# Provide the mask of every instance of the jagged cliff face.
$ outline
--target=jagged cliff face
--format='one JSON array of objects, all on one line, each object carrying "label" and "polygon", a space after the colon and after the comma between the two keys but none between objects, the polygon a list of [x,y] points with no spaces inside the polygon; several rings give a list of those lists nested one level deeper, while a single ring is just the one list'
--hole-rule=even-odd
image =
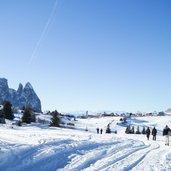
[{"label": "jagged cliff face", "polygon": [[7,83],[7,79],[3,78],[1,79],[0,80],[0,101],[5,100],[3,99],[8,99],[9,97],[9,88]]},{"label": "jagged cliff face", "polygon": [[33,88],[29,82],[26,84],[24,88],[23,89],[23,85],[20,83],[17,91],[8,87],[8,84],[7,79],[3,78],[0,78],[0,104],[5,100],[7,100],[11,102],[14,107],[23,108],[23,106],[31,105],[34,111],[39,112],[41,112],[41,102],[34,90]]}]

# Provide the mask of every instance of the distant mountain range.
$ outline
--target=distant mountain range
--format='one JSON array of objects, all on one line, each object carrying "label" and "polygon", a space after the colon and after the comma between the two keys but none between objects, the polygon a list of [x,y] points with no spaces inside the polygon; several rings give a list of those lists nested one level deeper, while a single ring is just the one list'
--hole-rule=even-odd
[{"label": "distant mountain range", "polygon": [[22,109],[24,106],[31,105],[34,111],[37,112],[41,112],[41,102],[39,98],[35,92],[32,86],[28,81],[25,86],[25,87],[20,83],[17,90],[15,90],[11,88],[8,87],[8,82],[6,78],[0,78],[0,104],[1,104],[6,100],[11,102],[11,103],[14,107]]}]

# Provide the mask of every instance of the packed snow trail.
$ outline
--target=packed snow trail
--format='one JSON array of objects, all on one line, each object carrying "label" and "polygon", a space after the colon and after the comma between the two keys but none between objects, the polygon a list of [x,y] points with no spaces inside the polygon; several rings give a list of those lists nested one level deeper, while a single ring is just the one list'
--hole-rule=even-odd
[{"label": "packed snow trail", "polygon": [[[78,171],[82,170],[89,171],[95,171],[102,170],[100,171],[113,170],[121,171],[134,170],[143,170],[147,169],[147,161],[151,160],[151,155],[157,158],[148,164],[154,171],[156,167],[162,169],[162,164],[158,161],[162,161],[168,165],[169,158],[170,156],[166,147],[165,150],[161,150],[159,145],[156,143],[146,145],[141,141],[129,139],[121,139],[116,137],[112,137],[107,136],[107,140],[99,142],[100,135],[92,135],[87,137],[87,140],[75,140],[69,139],[63,140],[59,139],[39,140],[39,145],[17,145],[8,143],[2,140],[0,142],[1,146],[3,146],[2,152],[4,152],[4,159],[1,155],[0,166],[1,170],[8,171],[22,171],[26,170],[45,171]],[[165,159],[160,159],[158,154],[164,154]],[[167,166],[168,168],[171,166]]]},{"label": "packed snow trail", "polygon": [[[145,135],[125,134],[124,132],[125,128],[119,127],[118,134],[96,134],[96,126],[92,129],[86,132],[79,128],[77,129],[45,128],[34,126],[17,127],[11,128],[7,126],[0,126],[0,171],[130,171],[128,170],[137,171],[167,171],[171,170],[171,150],[170,146],[164,146],[164,137],[160,135],[157,136],[157,141],[151,141],[152,136],[148,142]],[[88,120],[87,123],[83,127],[88,124]],[[98,121],[94,121],[95,124]],[[92,126],[93,120],[91,124]]]}]

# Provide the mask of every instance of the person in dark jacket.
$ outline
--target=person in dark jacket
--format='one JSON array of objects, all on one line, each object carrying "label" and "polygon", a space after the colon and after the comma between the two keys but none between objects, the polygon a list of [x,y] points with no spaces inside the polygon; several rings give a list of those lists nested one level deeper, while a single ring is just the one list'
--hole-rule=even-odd
[{"label": "person in dark jacket", "polygon": [[101,135],[103,133],[103,129],[101,127],[100,131]]},{"label": "person in dark jacket", "polygon": [[147,140],[149,140],[150,135],[150,131],[151,133],[149,126],[146,131]]},{"label": "person in dark jacket", "polygon": [[153,140],[155,140],[156,142],[156,137],[157,131],[155,127],[152,129]]},{"label": "person in dark jacket", "polygon": [[163,136],[165,136],[165,145],[168,145],[169,147],[169,133],[170,129],[167,124],[166,126],[163,130]]},{"label": "person in dark jacket", "polygon": [[95,129],[97,130],[97,134],[99,134],[99,128]]}]

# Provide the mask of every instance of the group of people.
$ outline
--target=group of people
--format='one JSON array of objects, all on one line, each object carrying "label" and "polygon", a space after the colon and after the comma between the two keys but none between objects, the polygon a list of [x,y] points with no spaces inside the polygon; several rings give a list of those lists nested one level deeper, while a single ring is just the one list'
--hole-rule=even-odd
[{"label": "group of people", "polygon": [[155,141],[156,141],[157,129],[154,127],[153,126],[152,132],[151,132],[149,127],[148,127],[146,131],[147,138],[149,141],[150,133],[153,133],[152,134],[153,138],[151,138]]},{"label": "group of people", "polygon": [[[147,138],[148,141],[150,137],[150,134],[152,134],[153,138],[152,136],[152,140],[156,141],[157,130],[154,126],[152,130],[151,131],[149,127],[147,127],[146,132],[145,131]],[[165,138],[165,145],[168,145],[169,147],[169,134],[171,134],[171,130],[168,126],[167,124],[163,130],[163,135]],[[101,128],[102,129],[96,128],[97,134],[102,134],[103,133],[103,129]]]},{"label": "group of people", "polygon": [[[167,124],[163,130],[163,135],[165,138],[165,145],[168,145],[169,147],[169,134],[171,130],[168,126]],[[156,141],[156,139],[157,131],[155,127],[153,127],[152,132],[149,127],[148,127],[146,131],[147,140],[149,140],[150,134],[151,132],[153,137],[152,139]]]},{"label": "group of people", "polygon": [[97,132],[98,135],[99,133],[102,134],[103,133],[103,129],[101,128],[102,129],[96,128]]}]

